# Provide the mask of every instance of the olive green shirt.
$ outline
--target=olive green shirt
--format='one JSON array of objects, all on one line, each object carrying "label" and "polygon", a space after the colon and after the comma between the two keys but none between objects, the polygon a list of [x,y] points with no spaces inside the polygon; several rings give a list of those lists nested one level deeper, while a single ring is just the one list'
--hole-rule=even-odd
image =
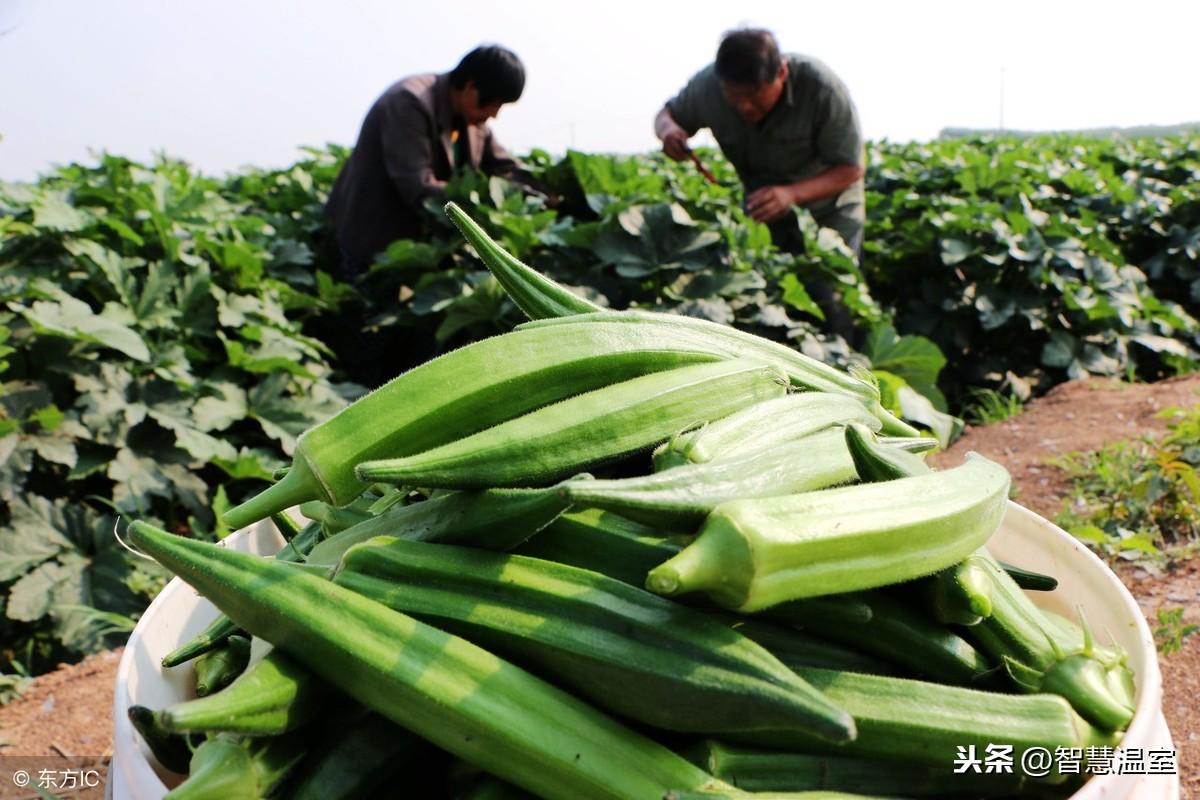
[{"label": "olive green shirt", "polygon": [[[864,147],[858,116],[845,85],[826,65],[814,58],[793,54],[784,54],[790,73],[780,100],[764,119],[756,123],[745,121],[724,98],[713,65],[700,70],[667,106],[673,118],[691,136],[704,127],[710,129],[724,154],[736,170],[748,193],[763,186],[795,183],[821,173],[838,164],[865,164]],[[861,178],[834,197],[822,199],[805,205],[820,225],[837,229],[848,243],[860,242],[865,219],[864,186]]]}]

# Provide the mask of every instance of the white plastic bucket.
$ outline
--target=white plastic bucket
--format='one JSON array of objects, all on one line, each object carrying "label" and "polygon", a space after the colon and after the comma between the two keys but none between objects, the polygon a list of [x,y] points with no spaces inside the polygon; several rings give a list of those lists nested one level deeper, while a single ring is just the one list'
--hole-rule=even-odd
[{"label": "white plastic bucket", "polygon": [[[1076,539],[1048,521],[1012,502],[1001,525],[988,547],[996,557],[1028,569],[1053,575],[1060,581],[1057,591],[1031,593],[1040,606],[1071,618],[1082,604],[1095,631],[1111,630],[1118,643],[1127,650],[1137,685],[1137,711],[1120,747],[1172,750],[1173,744],[1161,711],[1162,685],[1152,634],[1135,600],[1111,570]],[[113,755],[109,773],[108,796],[117,800],[157,800],[180,778],[158,766],[133,729],[126,712],[132,703],[156,708],[191,697],[191,670],[186,666],[164,671],[159,664],[162,657],[216,618],[215,608],[177,578],[154,600],[130,637],[117,672],[113,711],[114,726]],[[1181,789],[1178,775],[1149,776],[1116,774],[1093,776],[1071,800],[1178,800]],[[275,552],[283,541],[270,523],[261,523],[226,539],[227,546],[256,553]]]},{"label": "white plastic bucket", "polygon": [[[182,778],[158,764],[132,726],[127,713],[130,705],[142,705],[156,709],[194,696],[194,673],[189,665],[168,669],[161,668],[161,658],[197,634],[218,616],[217,609],[181,580],[175,577],[150,604],[129,638],[117,671],[113,705],[113,744],[105,797],[115,800],[158,800]],[[224,545],[233,549],[263,555],[274,554],[285,542],[271,522],[265,520],[223,539]]]}]

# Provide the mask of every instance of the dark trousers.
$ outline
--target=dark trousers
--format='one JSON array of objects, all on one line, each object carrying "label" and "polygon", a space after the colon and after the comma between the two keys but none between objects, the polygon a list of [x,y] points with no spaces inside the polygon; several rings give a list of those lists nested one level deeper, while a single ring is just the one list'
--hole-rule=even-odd
[{"label": "dark trousers", "polygon": [[362,280],[370,268],[339,245],[334,274],[338,280],[357,285],[363,295],[362,299],[353,299],[342,305],[338,319],[338,329],[329,332],[329,341],[334,350],[338,363],[348,379],[373,390],[403,372],[435,356],[438,348],[433,332],[425,328],[396,325],[371,327],[371,317],[379,309],[370,302]]},{"label": "dark trousers", "polygon": [[[825,315],[824,327],[826,331],[840,336],[854,347],[861,338],[862,334],[855,326],[848,308],[842,303],[836,282],[814,271],[799,276],[809,295]],[[804,239],[793,214],[789,213],[783,219],[769,225],[773,242],[781,251],[794,255],[803,255],[806,251]],[[863,234],[861,228],[848,244],[860,262],[862,257]]]},{"label": "dark trousers", "polygon": [[355,283],[359,277],[367,271],[367,267],[342,246],[338,246],[338,258],[335,266],[334,277],[338,280],[347,283]]}]

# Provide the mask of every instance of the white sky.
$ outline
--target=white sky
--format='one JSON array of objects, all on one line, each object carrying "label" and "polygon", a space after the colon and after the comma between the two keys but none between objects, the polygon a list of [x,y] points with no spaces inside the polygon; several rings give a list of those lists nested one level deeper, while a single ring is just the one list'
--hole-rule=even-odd
[{"label": "white sky", "polygon": [[655,148],[650,122],[655,112],[695,71],[711,61],[722,31],[747,23],[774,29],[784,49],[819,56],[843,78],[856,101],[868,139],[932,139],[944,126],[1040,129],[1171,123],[1200,120],[1200,1],[914,0],[663,2],[618,0],[578,3],[532,0],[451,0],[416,2],[343,0],[0,0],[0,179],[27,180],[56,163],[90,159],[99,149],[144,160],[161,150],[215,175],[242,165],[279,166],[295,161],[303,144],[353,143],[362,117],[376,96],[397,78],[417,72],[449,70],[465,52],[481,42],[495,41],[516,50],[527,66],[526,94],[494,123],[499,139],[518,153],[537,146],[559,153],[570,147],[591,151],[630,152]]}]

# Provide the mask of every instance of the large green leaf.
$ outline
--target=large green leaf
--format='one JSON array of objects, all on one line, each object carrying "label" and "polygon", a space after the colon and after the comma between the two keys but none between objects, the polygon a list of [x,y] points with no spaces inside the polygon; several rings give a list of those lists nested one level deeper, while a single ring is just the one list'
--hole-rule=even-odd
[{"label": "large green leaf", "polygon": [[886,371],[901,377],[912,388],[930,400],[938,411],[946,411],[945,398],[937,387],[938,375],[946,364],[946,358],[933,342],[923,337],[914,335],[900,336],[892,325],[879,325],[872,329],[863,344],[862,351],[870,360],[873,368]]},{"label": "large green leaf", "polygon": [[182,399],[171,402],[158,402],[148,407],[148,416],[160,425],[175,434],[176,445],[185,451],[200,463],[206,463],[217,458],[232,460],[236,458],[236,450],[232,444],[209,434],[197,424],[193,411],[193,405],[191,399]]},{"label": "large green leaf", "polygon": [[83,230],[90,222],[90,215],[83,211],[74,207],[67,191],[39,191],[32,204],[34,226],[52,231],[67,232]]},{"label": "large green leaf", "polygon": [[184,464],[168,460],[164,455],[148,456],[125,447],[118,451],[108,466],[106,475],[114,481],[112,499],[115,505],[131,515],[143,516],[153,507],[156,498],[166,501],[170,504],[180,503],[197,513],[207,506],[208,489],[207,484]]},{"label": "large green leaf", "polygon": [[71,578],[73,570],[55,561],[47,561],[40,564],[22,577],[11,587],[6,608],[6,614],[9,619],[25,622],[33,622],[44,616],[50,609],[54,601],[58,586]]},{"label": "large green leaf", "polygon": [[208,383],[206,389],[211,393],[196,400],[192,407],[192,418],[196,427],[202,431],[209,432],[223,430],[248,416],[248,407],[247,394],[244,389],[228,381]]},{"label": "large green leaf", "polygon": [[49,500],[33,494],[29,498],[14,497],[9,502],[11,520],[4,535],[0,536],[0,582],[12,581],[30,570],[34,566],[52,558],[64,549],[71,547],[71,541],[62,529],[61,518],[53,510]]},{"label": "large green leaf", "polygon": [[790,273],[784,276],[779,283],[783,302],[802,312],[809,314],[818,319],[825,320],[825,314],[808,293],[805,287],[794,274]]},{"label": "large green leaf", "polygon": [[296,438],[307,429],[331,416],[345,406],[345,401],[331,390],[313,390],[309,397],[292,396],[288,391],[292,378],[286,373],[273,373],[265,378],[248,393],[248,415],[258,421],[267,435],[279,442],[284,451],[290,455],[294,450]]},{"label": "large green leaf", "polygon": [[94,367],[90,372],[78,372],[73,377],[74,386],[79,395],[77,402],[81,422],[85,425],[94,441],[103,444],[121,446],[127,441],[130,429],[146,418],[148,408],[140,399],[140,391],[133,375],[118,364],[103,362]]},{"label": "large green leaf", "polygon": [[59,301],[35,301],[28,307],[13,303],[12,308],[20,313],[37,331],[114,349],[137,361],[146,362],[150,360],[150,353],[145,343],[137,333],[116,318],[121,316],[116,306],[108,305],[97,315],[86,302],[73,298],[65,297]]},{"label": "large green leaf", "polygon": [[63,247],[77,259],[94,265],[106,280],[119,299],[129,308],[135,304],[137,281],[132,269],[145,265],[140,259],[123,258],[118,252],[108,249],[98,242],[88,239],[71,238],[64,241]]}]

